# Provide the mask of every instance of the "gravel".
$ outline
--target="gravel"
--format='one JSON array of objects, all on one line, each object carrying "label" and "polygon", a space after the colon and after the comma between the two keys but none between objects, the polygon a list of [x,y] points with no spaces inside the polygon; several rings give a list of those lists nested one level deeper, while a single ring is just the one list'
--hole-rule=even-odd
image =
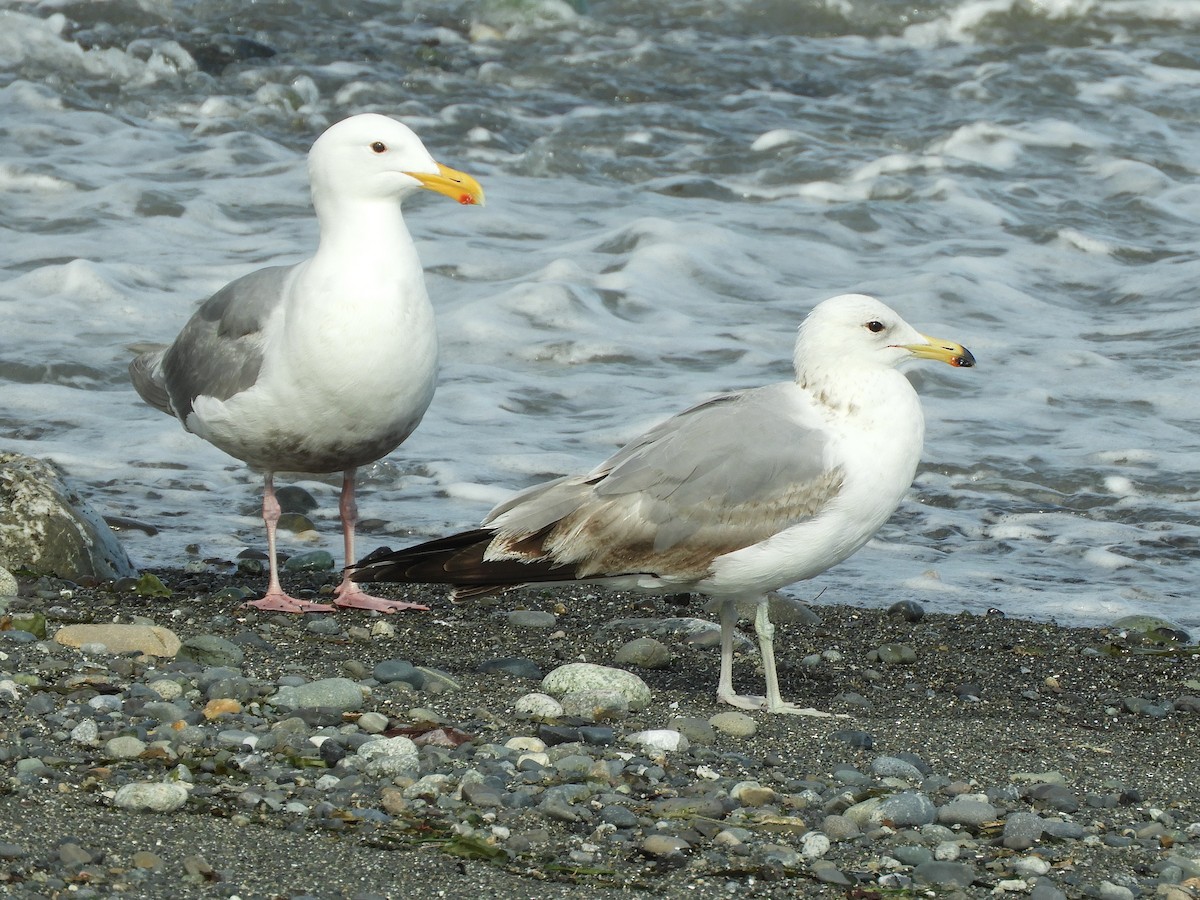
[{"label": "gravel", "polygon": [[[768,897],[1132,898],[1200,896],[1200,795],[1195,750],[1200,734],[1200,668],[1194,646],[1122,629],[1075,629],[1005,617],[929,614],[907,600],[898,613],[824,605],[780,625],[775,640],[784,695],[838,717],[771,716],[722,708],[714,701],[718,656],[699,599],[654,600],[581,588],[515,592],[503,598],[452,605],[436,589],[395,593],[433,608],[390,618],[356,611],[302,618],[238,608],[232,600],[253,576],[165,571],[156,573],[171,596],[141,596],[132,581],[86,586],[50,580],[23,581],[0,625],[0,893],[15,897],[263,898],[420,896],[526,898],[646,894],[668,898]],[[734,681],[752,691],[762,687],[752,642],[740,641]],[[330,592],[331,576],[315,572],[288,577],[314,598]]]}]

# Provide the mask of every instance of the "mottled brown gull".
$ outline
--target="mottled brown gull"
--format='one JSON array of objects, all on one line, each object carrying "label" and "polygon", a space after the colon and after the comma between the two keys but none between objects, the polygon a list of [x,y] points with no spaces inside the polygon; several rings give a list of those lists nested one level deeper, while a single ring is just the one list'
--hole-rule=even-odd
[{"label": "mottled brown gull", "polygon": [[[180,419],[185,428],[265,473],[263,512],[268,542],[269,582],[265,596],[248,604],[267,611],[322,612],[335,607],[291,598],[279,584],[275,531],[280,512],[273,481],[274,472],[343,473],[340,509],[347,562],[354,560],[356,470],[396,449],[418,425],[434,394],[438,338],[421,265],[401,213],[401,200],[424,187],[466,204],[483,204],[483,191],[472,177],[437,163],[409,127],[381,115],[364,113],[334,124],[315,141],[307,157],[313,202],[320,226],[320,241],[315,255],[296,265],[264,268],[231,282],[202,305],[171,345],[140,354],[129,364],[133,385],[149,404]],[[367,596],[347,573],[335,592],[334,605],[391,612],[415,605]]]},{"label": "mottled brown gull", "polygon": [[[912,359],[931,359],[962,367],[975,365],[972,355],[959,344],[920,334],[888,307],[872,297],[852,294],[830,298],[814,308],[800,327],[795,348],[795,380],[718,396],[679,414],[642,435],[592,471],[530,487],[493,509],[477,529],[369,559],[352,570],[357,580],[451,584],[456,598],[476,596],[531,582],[588,582],[654,593],[694,591],[706,594],[720,611],[721,658],[717,699],[742,708],[815,714],[815,710],[784,702],[779,692],[767,592],[821,573],[862,547],[891,516],[911,484],[922,448],[924,421],[917,393],[897,368]],[[754,622],[765,672],[766,697],[738,695],[732,685],[733,637],[740,599],[757,603]]]}]

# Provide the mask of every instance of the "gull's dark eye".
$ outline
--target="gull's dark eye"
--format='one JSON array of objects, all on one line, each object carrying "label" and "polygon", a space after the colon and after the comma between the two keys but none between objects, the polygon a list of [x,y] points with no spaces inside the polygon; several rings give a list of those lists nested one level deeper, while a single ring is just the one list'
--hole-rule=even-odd
[{"label": "gull's dark eye", "polygon": [[884,330],[885,328],[884,324],[877,320],[874,320],[867,322],[865,327],[870,331],[874,333],[878,333]]},{"label": "gull's dark eye", "polygon": [[384,154],[387,150],[387,145],[380,141],[376,141],[371,144],[372,151],[377,154]]}]

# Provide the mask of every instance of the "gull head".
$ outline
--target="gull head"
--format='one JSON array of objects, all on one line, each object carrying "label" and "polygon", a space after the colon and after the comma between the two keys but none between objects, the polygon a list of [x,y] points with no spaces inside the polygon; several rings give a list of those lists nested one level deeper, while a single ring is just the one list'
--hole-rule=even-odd
[{"label": "gull head", "polygon": [[308,159],[310,178],[315,199],[331,196],[343,200],[387,200],[398,201],[420,189],[426,189],[446,195],[465,205],[483,205],[484,193],[478,182],[471,176],[436,162],[415,133],[402,123],[378,114],[360,114],[341,121],[327,129],[313,144]]},{"label": "gull head", "polygon": [[800,327],[796,345],[795,363],[798,376],[803,380],[816,369],[836,369],[844,372],[848,369],[896,368],[913,359],[938,360],[957,367],[975,366],[974,356],[959,343],[925,335],[917,331],[893,310],[875,298],[860,294],[845,294],[828,299],[814,307]]}]

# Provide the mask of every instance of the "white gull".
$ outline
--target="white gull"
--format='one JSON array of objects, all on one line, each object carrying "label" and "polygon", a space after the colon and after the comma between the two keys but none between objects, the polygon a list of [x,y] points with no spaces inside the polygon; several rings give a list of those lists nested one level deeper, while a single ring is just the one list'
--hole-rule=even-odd
[{"label": "white gull", "polygon": [[[437,163],[409,127],[381,115],[363,113],[334,124],[313,143],[308,160],[313,203],[321,229],[317,253],[299,264],[259,269],[225,286],[199,308],[172,344],[140,354],[129,364],[133,385],[149,404],[178,418],[185,428],[265,474],[263,516],[266,526],[270,574],[266,595],[247,604],[265,610],[318,613],[335,607],[291,598],[279,584],[275,530],[281,512],[272,481],[275,472],[344,473],[340,508],[347,562],[354,559],[356,469],[391,453],[417,427],[434,394],[438,351],[434,315],[425,287],[422,267],[401,213],[401,200],[424,187],[466,204],[483,204],[483,191],[472,177]],[[347,574],[335,592],[335,605],[391,612],[417,605],[370,597]]]},{"label": "white gull", "polygon": [[[451,584],[457,600],[528,583],[590,582],[653,593],[694,591],[707,595],[720,610],[721,656],[717,699],[738,707],[780,713],[817,713],[784,701],[779,692],[767,598],[770,591],[819,574],[861,548],[891,516],[913,480],[923,444],[924,423],[918,395],[898,367],[913,359],[931,359],[962,367],[975,365],[972,355],[959,344],[920,334],[880,300],[850,293],[817,304],[800,327],[795,348],[795,380],[714,397],[651,429],[587,474],[565,477],[526,489],[489,512],[480,528],[364,560],[352,570],[358,580]],[[738,695],[732,685],[733,637],[740,600],[756,603],[755,625],[765,673],[766,697]]]}]

